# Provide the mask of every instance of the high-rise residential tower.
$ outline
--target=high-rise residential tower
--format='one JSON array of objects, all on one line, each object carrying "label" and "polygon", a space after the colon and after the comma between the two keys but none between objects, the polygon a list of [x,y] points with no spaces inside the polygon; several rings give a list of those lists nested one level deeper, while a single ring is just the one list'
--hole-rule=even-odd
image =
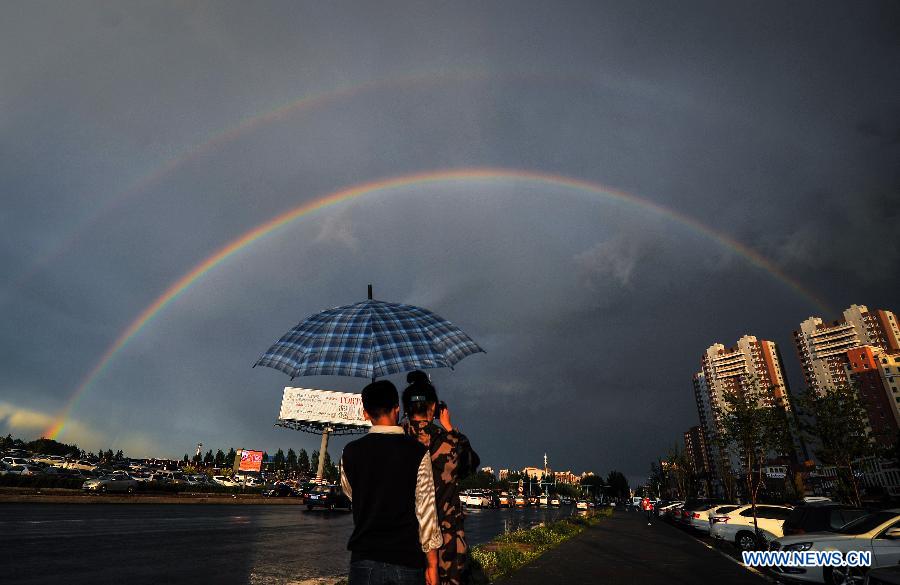
[{"label": "high-rise residential tower", "polygon": [[846,366],[850,363],[847,351],[865,346],[871,346],[887,354],[900,354],[900,326],[894,313],[886,310],[871,311],[864,305],[852,305],[843,312],[842,318],[829,324],[824,322],[820,317],[810,317],[801,323],[794,336],[807,388],[819,393],[849,384]]},{"label": "high-rise residential tower", "polygon": [[787,411],[791,410],[787,380],[778,348],[774,342],[757,338],[751,335],[745,335],[731,348],[719,343],[712,344],[701,357],[701,370],[693,376],[694,393],[702,430],[706,441],[710,474],[712,478],[713,490],[720,493],[723,474],[732,473],[732,463],[727,453],[723,451],[725,444],[722,417],[727,408],[724,396],[730,392],[740,392],[754,384],[769,398],[767,405],[779,405]]}]

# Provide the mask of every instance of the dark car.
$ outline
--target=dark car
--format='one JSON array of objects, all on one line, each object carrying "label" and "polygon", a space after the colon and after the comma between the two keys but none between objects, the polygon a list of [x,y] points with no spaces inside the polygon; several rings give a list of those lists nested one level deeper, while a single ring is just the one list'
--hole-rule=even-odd
[{"label": "dark car", "polygon": [[305,497],[305,503],[309,511],[316,507],[322,507],[331,510],[338,508],[345,508],[349,510],[351,507],[351,503],[340,487],[336,485],[318,485]]},{"label": "dark car", "polygon": [[812,503],[795,507],[784,523],[782,528],[785,536],[789,536],[814,532],[833,532],[844,525],[860,517],[869,514],[866,510],[838,503],[826,502],[828,503]]},{"label": "dark car", "polygon": [[288,497],[297,496],[298,494],[294,488],[287,484],[279,483],[272,487],[263,491],[261,495],[268,497]]},{"label": "dark car", "polygon": [[900,566],[891,566],[889,567],[885,567],[873,569],[868,572],[865,578],[865,585],[900,585]]}]

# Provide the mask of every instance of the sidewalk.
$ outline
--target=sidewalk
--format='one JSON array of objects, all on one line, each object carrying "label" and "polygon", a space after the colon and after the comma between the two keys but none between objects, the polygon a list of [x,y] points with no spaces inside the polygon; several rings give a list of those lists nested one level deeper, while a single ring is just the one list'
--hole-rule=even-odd
[{"label": "sidewalk", "polygon": [[621,511],[553,550],[549,551],[534,562],[500,583],[504,585],[538,585],[559,584],[570,585],[625,584],[648,585],[695,584],[764,585],[770,582],[751,572],[674,527],[656,519],[651,526],[647,526],[645,514]]}]

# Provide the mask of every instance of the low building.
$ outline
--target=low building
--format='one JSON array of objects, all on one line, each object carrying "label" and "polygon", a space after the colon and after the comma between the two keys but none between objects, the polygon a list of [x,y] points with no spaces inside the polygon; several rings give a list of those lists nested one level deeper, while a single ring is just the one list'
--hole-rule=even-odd
[{"label": "low building", "polygon": [[554,472],[553,476],[556,482],[560,484],[577,485],[581,479],[579,477],[569,470],[565,471]]}]

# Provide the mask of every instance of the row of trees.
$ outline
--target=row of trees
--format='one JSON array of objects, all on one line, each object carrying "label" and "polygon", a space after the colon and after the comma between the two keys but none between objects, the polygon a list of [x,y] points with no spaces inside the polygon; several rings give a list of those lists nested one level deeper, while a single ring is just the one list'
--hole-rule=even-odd
[{"label": "row of trees", "polygon": [[[292,478],[303,476],[309,476],[317,472],[319,461],[319,451],[315,450],[310,454],[302,448],[297,452],[290,447],[286,454],[283,449],[279,448],[266,466],[281,476]],[[219,449],[214,455],[212,450],[208,450],[205,455],[196,454],[191,459],[186,453],[183,458],[183,463],[190,463],[197,467],[218,468],[229,467],[233,465],[236,455],[236,450],[232,448],[226,453]],[[332,460],[329,454],[326,450],[324,465],[324,475],[327,480],[336,482],[339,478],[339,470]],[[268,452],[264,452],[263,458],[268,463],[270,459]]]},{"label": "row of trees", "polygon": [[[809,392],[792,398],[792,410],[786,410],[776,399],[772,389],[764,389],[752,378],[741,389],[724,394],[724,407],[719,410],[722,435],[716,443],[721,460],[713,462],[718,468],[726,499],[733,500],[740,495],[751,503],[755,519],[757,502],[766,485],[765,466],[774,459],[797,462],[799,453],[808,444],[821,464],[835,468],[837,491],[833,495],[850,504],[861,506],[860,461],[871,456],[897,456],[896,451],[881,453],[869,436],[866,412],[860,401],[857,387],[847,386],[821,393]],[[685,498],[696,494],[703,479],[695,473],[686,453],[675,446],[667,455],[665,468],[652,464],[650,485],[671,485],[676,496]],[[805,489],[802,473],[794,469],[785,479],[783,497],[803,497]],[[738,462],[734,475],[732,462]]]}]

